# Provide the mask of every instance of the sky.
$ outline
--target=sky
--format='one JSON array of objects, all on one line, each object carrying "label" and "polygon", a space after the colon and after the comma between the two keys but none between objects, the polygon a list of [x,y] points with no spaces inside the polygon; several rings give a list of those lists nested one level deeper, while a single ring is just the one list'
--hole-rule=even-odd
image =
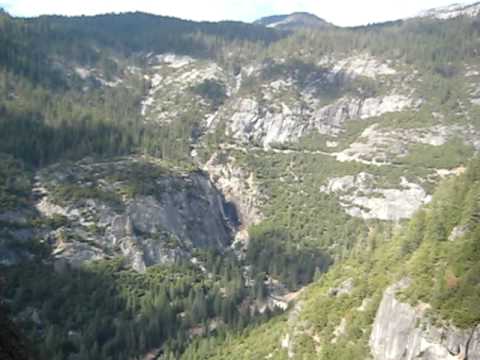
[{"label": "sky", "polygon": [[140,11],[161,15],[175,16],[186,19],[214,21],[227,20],[236,20],[250,22],[264,16],[302,11],[310,12],[330,22],[340,26],[352,26],[398,19],[413,16],[423,10],[451,4],[460,1],[450,0],[324,0],[80,0],[0,0],[0,5],[13,15],[26,17],[49,14],[74,15],[88,15],[117,12]]}]

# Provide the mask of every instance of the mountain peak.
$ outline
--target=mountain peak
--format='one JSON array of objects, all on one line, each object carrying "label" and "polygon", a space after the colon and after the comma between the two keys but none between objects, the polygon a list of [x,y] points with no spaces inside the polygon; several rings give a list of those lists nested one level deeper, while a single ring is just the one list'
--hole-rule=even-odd
[{"label": "mountain peak", "polygon": [[294,12],[294,13],[283,15],[277,15],[265,17],[258,20],[253,23],[257,24],[262,25],[267,27],[285,30],[289,30],[301,28],[323,28],[328,27],[332,25],[323,19],[313,14],[306,12]]}]

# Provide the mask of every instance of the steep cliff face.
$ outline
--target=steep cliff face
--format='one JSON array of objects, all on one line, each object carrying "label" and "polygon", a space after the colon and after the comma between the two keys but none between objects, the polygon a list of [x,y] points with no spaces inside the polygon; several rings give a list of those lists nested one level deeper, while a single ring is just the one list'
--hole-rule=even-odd
[{"label": "steep cliff face", "polygon": [[64,259],[75,265],[88,261],[122,255],[126,257],[135,269],[142,271],[149,265],[173,262],[195,248],[209,248],[222,249],[230,244],[238,221],[235,208],[227,207],[223,197],[204,174],[199,172],[166,171],[158,164],[135,158],[131,158],[103,163],[77,163],[70,166],[55,166],[42,171],[37,177],[37,190],[40,194],[36,207],[46,219],[60,219],[61,226],[46,235],[55,248],[54,253],[57,259]]},{"label": "steep cliff face", "polygon": [[227,201],[234,205],[238,212],[240,224],[246,230],[249,226],[257,224],[263,219],[263,215],[260,209],[264,197],[259,190],[256,183],[254,173],[247,171],[236,164],[236,159],[220,151],[212,156],[203,168],[209,175],[212,182],[222,193]]},{"label": "steep cliff face", "polygon": [[408,110],[415,110],[423,103],[409,86],[416,74],[402,79],[402,86],[394,86],[385,91],[372,91],[368,82],[375,80],[387,83],[400,77],[392,65],[363,52],[352,56],[341,58],[325,58],[317,63],[298,62],[281,59],[271,62],[267,61],[247,69],[239,74],[239,90],[219,112],[217,120],[224,119],[226,126],[226,132],[238,141],[246,143],[253,141],[266,147],[275,144],[297,141],[304,135],[314,132],[335,137],[340,135],[349,121],[365,120],[392,113]]},{"label": "steep cliff face", "polygon": [[[304,99],[292,104],[282,103],[270,104],[268,108],[263,107],[257,100],[248,98],[240,99],[233,105],[233,112],[228,128],[228,133],[238,140],[244,142],[254,141],[266,147],[275,144],[296,141],[304,135],[317,130],[322,135],[338,136],[348,121],[363,120],[407,109],[415,108],[416,104],[413,99],[403,95],[391,95],[391,96],[363,99],[348,97],[341,98],[332,104],[324,105],[317,99]],[[271,94],[266,96],[271,99]]]},{"label": "steep cliff face", "polygon": [[376,219],[396,221],[409,218],[423,205],[431,200],[422,187],[416,184],[408,182],[406,178],[401,178],[399,187],[395,189],[383,189],[378,184],[378,179],[367,173],[361,173],[357,175],[331,179],[326,186],[321,187],[321,191],[335,194],[339,197],[341,204],[351,216],[361,217],[365,219]]},{"label": "steep cliff face", "polygon": [[409,286],[409,280],[405,279],[390,287],[385,291],[374,322],[370,340],[370,347],[375,360],[397,360],[401,359],[410,360],[416,359],[431,360],[467,360],[480,358],[480,328],[466,329],[461,329],[451,326],[435,327],[428,318],[427,313],[429,304],[420,304],[415,307],[397,300],[396,293]]}]

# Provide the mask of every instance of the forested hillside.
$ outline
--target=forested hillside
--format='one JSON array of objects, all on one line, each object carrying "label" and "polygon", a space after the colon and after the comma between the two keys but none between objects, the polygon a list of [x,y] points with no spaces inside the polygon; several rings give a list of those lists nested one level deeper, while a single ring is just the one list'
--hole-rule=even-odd
[{"label": "forested hillside", "polygon": [[[445,19],[428,16],[355,28],[303,25],[271,27],[234,22],[200,23],[141,13],[111,14],[88,17],[46,16],[24,19],[0,12],[0,275],[0,298],[38,359],[359,359],[396,360],[395,344],[406,346],[420,359],[450,359],[431,355],[462,351],[478,354],[479,244],[479,162],[474,159],[480,149],[480,18],[472,13]],[[387,327],[381,310],[390,306],[413,321]],[[402,333],[430,343],[424,350],[402,338]]]},{"label": "forested hillside", "polygon": [[[45,17],[24,20],[11,18],[7,13],[0,16],[0,39],[1,85],[2,101],[0,109],[2,116],[1,130],[2,138],[1,150],[36,166],[40,166],[64,159],[79,159],[89,155],[110,156],[140,152],[152,153],[158,156],[185,160],[185,153],[188,149],[188,134],[192,126],[189,119],[168,129],[159,129],[146,126],[140,118],[139,106],[147,85],[143,76],[146,53],[174,52],[208,58],[221,57],[228,46],[246,46],[259,47],[279,39],[282,35],[261,27],[238,23],[196,23],[144,14],[130,14],[75,18]],[[85,70],[95,68],[93,74]],[[160,147],[164,140],[168,145]],[[179,138],[182,143],[175,142]]]},{"label": "forested hillside", "polygon": [[[401,358],[403,351],[418,351],[417,357],[430,356],[435,359],[447,358],[445,347],[454,355],[465,354],[465,344],[458,340],[456,344],[436,338],[435,331],[440,331],[446,339],[456,329],[473,329],[480,321],[478,302],[480,296],[479,265],[480,257],[479,240],[480,221],[479,217],[480,205],[478,198],[480,179],[480,163],[478,159],[470,163],[466,173],[458,178],[444,181],[435,192],[432,203],[425,208],[418,211],[411,221],[395,229],[389,229],[382,226],[372,227],[367,243],[358,244],[349,258],[336,264],[321,280],[306,288],[288,316],[280,316],[259,327],[251,327],[246,330],[216,340],[204,339],[194,342],[181,359],[258,359],[262,358],[285,359],[368,359],[372,350],[377,359]],[[396,297],[405,304],[392,309],[403,314],[387,313],[386,323],[378,324],[380,315],[377,310],[387,287],[400,281],[409,284],[396,293]],[[425,334],[419,336],[427,345],[408,343],[401,333],[403,324],[395,319],[396,315],[407,316],[401,306],[410,308],[418,313],[412,328],[424,329]],[[372,328],[380,326],[386,343],[385,353],[371,345],[373,339]],[[480,353],[475,333],[470,339],[470,358],[475,359]],[[389,343],[401,342],[397,345],[399,353],[387,354],[386,349],[398,350]],[[392,323],[395,330],[389,330],[388,322]]]}]

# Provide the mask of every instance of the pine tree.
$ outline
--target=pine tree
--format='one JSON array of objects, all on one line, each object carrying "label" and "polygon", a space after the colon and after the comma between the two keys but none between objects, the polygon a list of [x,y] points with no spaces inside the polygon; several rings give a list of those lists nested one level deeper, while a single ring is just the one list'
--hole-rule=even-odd
[{"label": "pine tree", "polygon": [[208,315],[207,310],[207,305],[204,293],[201,289],[199,289],[195,291],[195,297],[192,306],[192,319],[195,323],[199,323],[206,319]]}]

